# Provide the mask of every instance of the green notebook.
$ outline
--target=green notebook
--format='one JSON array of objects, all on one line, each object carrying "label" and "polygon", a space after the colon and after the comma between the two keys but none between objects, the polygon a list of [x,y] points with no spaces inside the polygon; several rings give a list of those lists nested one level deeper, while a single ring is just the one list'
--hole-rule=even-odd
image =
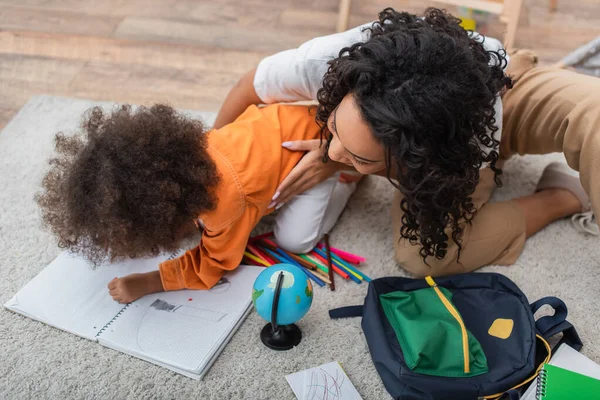
[{"label": "green notebook", "polygon": [[600,399],[600,381],[553,365],[545,364],[539,375],[536,400],[575,400]]}]

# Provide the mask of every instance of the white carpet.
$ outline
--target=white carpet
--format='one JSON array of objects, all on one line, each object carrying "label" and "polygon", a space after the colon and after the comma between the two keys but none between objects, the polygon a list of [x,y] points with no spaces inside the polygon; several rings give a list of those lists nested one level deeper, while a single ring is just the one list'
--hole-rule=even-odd
[{"label": "white carpet", "polygon": [[[312,311],[299,323],[304,335],[300,346],[288,352],[276,352],[263,347],[258,334],[265,322],[253,311],[203,380],[198,382],[2,309],[0,313],[0,399],[6,399],[130,399],[292,399],[293,395],[284,378],[286,374],[334,360],[341,362],[353,383],[364,399],[384,399],[388,396],[371,361],[358,319],[331,321],[326,312],[332,307],[362,303],[367,286],[338,280],[335,292],[316,287]],[[31,99],[0,135],[0,300],[2,304],[60,253],[49,233],[41,231],[39,215],[33,199],[53,148],[53,135],[60,130],[68,132],[76,127],[82,112],[97,103],[56,97],[42,96]],[[600,363],[599,304],[600,248],[598,239],[579,235],[566,220],[552,225],[528,241],[524,253],[513,267],[488,267],[484,270],[505,273],[519,285],[531,301],[550,294],[561,297],[570,308],[569,320],[576,325],[584,342],[584,353]],[[372,177],[362,183],[332,234],[332,244],[367,257],[365,272],[372,277],[405,275],[393,261],[389,207],[393,188],[383,179]],[[543,166],[555,156],[512,159],[505,168],[504,187],[495,194],[495,199],[505,199],[531,193]]]}]

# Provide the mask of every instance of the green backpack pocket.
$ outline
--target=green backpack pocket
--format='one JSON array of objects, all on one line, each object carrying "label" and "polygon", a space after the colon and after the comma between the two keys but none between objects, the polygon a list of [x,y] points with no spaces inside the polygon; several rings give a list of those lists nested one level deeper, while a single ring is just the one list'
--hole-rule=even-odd
[{"label": "green backpack pocket", "polygon": [[387,319],[395,332],[404,356],[408,368],[415,372],[427,375],[458,378],[475,376],[488,372],[487,360],[479,341],[467,330],[459,313],[452,303],[452,293],[446,289],[437,286],[431,277],[426,278],[431,287],[407,292],[403,291],[390,292],[379,296],[380,301]]}]

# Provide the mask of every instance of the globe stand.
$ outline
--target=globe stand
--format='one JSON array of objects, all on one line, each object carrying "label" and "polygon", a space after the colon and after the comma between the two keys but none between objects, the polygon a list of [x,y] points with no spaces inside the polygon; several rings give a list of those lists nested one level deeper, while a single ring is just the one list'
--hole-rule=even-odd
[{"label": "globe stand", "polygon": [[260,336],[263,343],[264,344],[271,349],[281,351],[290,349],[299,344],[302,337],[302,333],[298,326],[294,324],[284,325],[276,325],[279,298],[284,277],[283,272],[280,272],[277,281],[273,300],[271,318],[271,323],[266,324],[261,331]]}]

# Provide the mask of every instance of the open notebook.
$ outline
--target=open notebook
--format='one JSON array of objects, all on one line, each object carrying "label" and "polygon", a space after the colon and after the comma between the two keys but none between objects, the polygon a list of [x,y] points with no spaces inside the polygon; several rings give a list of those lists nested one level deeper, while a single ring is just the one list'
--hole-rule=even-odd
[{"label": "open notebook", "polygon": [[[584,355],[563,343],[560,346],[553,355],[549,363],[549,364],[581,374],[596,379],[600,379],[600,365],[597,364]],[[535,400],[538,380],[537,377],[521,398],[521,400]],[[575,400],[578,398],[572,395],[570,399]]]},{"label": "open notebook", "polygon": [[177,254],[150,259],[130,260],[93,269],[82,259],[63,253],[26,285],[4,306],[8,309],[44,323],[161,366],[195,379],[200,379],[209,368],[251,309],[251,295],[253,283],[263,268],[243,265],[225,276],[217,286],[207,291],[186,290],[160,293],[149,295],[127,305],[118,304],[108,295],[107,284],[111,279],[137,272],[148,272],[157,269],[159,263]]}]

